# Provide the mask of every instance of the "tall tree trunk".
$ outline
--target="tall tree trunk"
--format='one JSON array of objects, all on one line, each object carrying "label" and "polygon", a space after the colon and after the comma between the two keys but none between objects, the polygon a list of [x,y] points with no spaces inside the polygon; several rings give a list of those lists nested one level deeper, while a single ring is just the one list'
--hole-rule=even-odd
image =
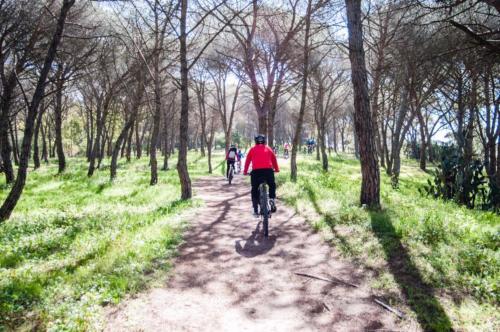
[{"label": "tall tree trunk", "polygon": [[42,126],[43,114],[45,110],[44,104],[42,99],[39,112],[36,120],[34,134],[33,146],[33,150],[34,170],[38,169],[41,165],[40,160],[40,155],[39,142],[40,130]]},{"label": "tall tree trunk", "polygon": [[380,177],[376,153],[373,120],[370,109],[365,58],[363,47],[362,25],[361,18],[361,0],[345,0],[346,3],[349,38],[349,55],[351,64],[352,80],[354,96],[354,121],[356,134],[359,139],[359,145],[361,164],[362,179],[360,203],[365,204],[372,208],[380,208]]},{"label": "tall tree trunk", "polygon": [[118,156],[122,144],[126,139],[127,135],[132,129],[135,119],[135,114],[131,114],[129,118],[126,122],[119,135],[115,143],[112,153],[110,167],[110,179],[113,180],[116,178],[117,164]]},{"label": "tall tree trunk", "polygon": [[91,155],[93,146],[94,129],[93,118],[93,112],[90,108],[86,113],[87,113],[87,118],[86,116],[88,130],[87,131],[87,136],[86,155],[87,161],[90,162]]},{"label": "tall tree trunk", "polygon": [[[97,169],[100,169],[101,167],[102,161],[105,155],[105,147],[108,135],[107,133],[108,129],[106,125],[104,124],[103,123],[102,131],[101,144],[98,150],[97,157]],[[105,124],[105,118],[103,118],[103,121]],[[103,117],[105,116],[105,113],[103,113]]]},{"label": "tall tree trunk", "polygon": [[[338,154],[338,150],[337,133],[337,127],[334,123],[333,128],[332,134],[333,144],[333,148],[336,154],[337,152]],[[343,142],[342,143],[343,145]]]},{"label": "tall tree trunk", "polygon": [[136,154],[136,158],[139,159],[142,157],[142,141],[139,130],[139,126],[140,122],[138,118],[135,123],[135,128]]},{"label": "tall tree trunk", "polygon": [[161,88],[159,79],[159,67],[158,70],[155,70],[155,109],[153,117],[153,128],[151,137],[150,148],[150,171],[151,169],[150,185],[155,185],[158,181],[157,150],[157,146],[159,135],[161,123],[161,91],[160,93]]},{"label": "tall tree trunk", "polygon": [[309,48],[310,22],[312,6],[312,0],[308,0],[307,10],[306,15],[305,28],[304,47],[303,51],[304,61],[302,75],[302,86],[301,101],[298,118],[295,130],[292,147],[291,156],[291,171],[290,176],[292,181],[295,182],[297,181],[297,149],[299,145],[300,139],[302,132],[303,123],[304,119],[306,102],[307,94],[307,86],[309,71]]},{"label": "tall tree trunk", "polygon": [[61,39],[67,14],[75,2],[75,0],[64,0],[53,37],[46,55],[42,69],[30,104],[26,116],[22,149],[20,157],[20,162],[16,179],[12,188],[0,209],[0,222],[9,218],[17,203],[21,195],[25,185],[30,151],[31,151],[31,144],[37,112],[39,105],[44,96],[45,84],[55,56],[57,48]]},{"label": "tall tree trunk", "polygon": [[100,139],[101,141],[102,131],[102,116],[103,118],[102,112],[101,105],[98,105],[96,113],[96,135],[93,143],[94,143],[90,153],[90,157],[89,166],[87,174],[88,177],[91,177],[94,173],[96,165],[96,157],[97,159],[100,152],[101,144]]},{"label": "tall tree trunk", "polygon": [[165,171],[169,170],[169,159],[171,155],[171,144],[173,144],[171,137],[174,131],[174,127],[173,123],[175,118],[174,102],[175,98],[173,98],[167,110],[164,115],[164,124],[163,133],[164,143],[163,141],[164,147],[164,151],[163,170]]},{"label": "tall tree trunk", "polygon": [[187,53],[187,35],[186,28],[188,0],[181,0],[180,33],[179,39],[180,43],[180,64],[181,86],[181,110],[179,132],[179,148],[177,168],[181,185],[181,199],[185,200],[192,198],[192,193],[191,182],[188,170],[187,159],[187,155],[189,112],[189,87]]},{"label": "tall tree trunk", "polygon": [[18,139],[17,130],[16,117],[14,117],[14,127],[12,126],[12,122],[9,122],[9,126],[13,151],[14,162],[16,166],[19,165],[19,156]]},{"label": "tall tree trunk", "polygon": [[127,162],[130,162],[131,160],[132,148],[132,139],[134,132],[135,123],[137,122],[137,118],[134,122],[133,126],[130,129],[128,133],[127,143],[126,150],[126,155],[125,155]]},{"label": "tall tree trunk", "polygon": [[425,123],[421,110],[419,110],[421,109],[417,110],[417,115],[419,123],[421,140],[420,145],[420,157],[419,155],[420,161],[420,170],[426,171],[427,148],[427,141],[425,131]]},{"label": "tall tree trunk", "polygon": [[6,84],[4,84],[2,88],[0,121],[0,143],[3,166],[6,182],[6,184],[11,184],[15,178],[14,171],[11,158],[12,150],[11,142],[9,142],[9,126],[10,122],[9,118],[12,101],[14,94],[14,90],[17,84],[16,73],[12,72],[8,79]]},{"label": "tall tree trunk", "polygon": [[14,172],[11,159],[11,153],[12,149],[10,144],[8,135],[9,129],[8,125],[0,127],[0,141],[1,151],[2,157],[3,169],[5,176],[6,184],[10,184],[15,180]]},{"label": "tall tree trunk", "polygon": [[54,112],[55,128],[55,142],[58,161],[58,174],[64,172],[66,165],[66,161],[63,147],[62,128],[62,99],[64,86],[63,75],[63,70],[62,65],[60,65],[57,72],[58,82],[56,85],[56,91]]},{"label": "tall tree trunk", "polygon": [[45,163],[48,163],[48,157],[47,142],[46,133],[49,129],[45,127],[42,122],[41,128],[42,138],[42,158]]},{"label": "tall tree trunk", "polygon": [[316,160],[319,161],[321,160],[320,153],[320,130],[318,126],[317,131],[317,140],[315,148],[316,152]]},{"label": "tall tree trunk", "polygon": [[328,155],[326,149],[326,136],[325,134],[326,130],[325,125],[326,121],[322,123],[322,127],[320,129],[320,136],[321,134],[320,142],[320,146],[322,158],[322,166],[324,171],[328,171],[329,167]]}]

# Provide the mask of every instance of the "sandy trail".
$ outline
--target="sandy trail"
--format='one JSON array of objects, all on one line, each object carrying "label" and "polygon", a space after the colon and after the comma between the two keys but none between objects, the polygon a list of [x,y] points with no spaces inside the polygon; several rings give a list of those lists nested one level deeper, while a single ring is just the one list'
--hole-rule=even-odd
[{"label": "sandy trail", "polygon": [[[277,212],[270,221],[270,236],[267,240],[256,230],[259,220],[251,215],[251,205],[248,185],[241,176],[236,176],[234,185],[229,186],[221,177],[208,177],[195,182],[195,194],[207,204],[197,212],[174,264],[173,275],[162,288],[155,288],[123,302],[119,306],[107,309],[105,331],[351,331],[402,330],[397,317],[373,302],[363,271],[353,264],[339,257],[318,235],[312,232],[306,222],[291,209],[279,203]],[[293,272],[303,272],[324,277],[333,276],[361,286],[357,288],[297,276]]]}]

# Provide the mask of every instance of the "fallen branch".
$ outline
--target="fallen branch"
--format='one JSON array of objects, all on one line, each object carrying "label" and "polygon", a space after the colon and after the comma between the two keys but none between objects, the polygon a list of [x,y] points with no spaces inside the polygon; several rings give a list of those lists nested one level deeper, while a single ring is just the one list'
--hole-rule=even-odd
[{"label": "fallen branch", "polygon": [[405,315],[401,312],[399,310],[395,309],[383,302],[375,298],[374,300],[375,302],[396,315],[400,318],[403,319],[405,318]]},{"label": "fallen branch", "polygon": [[342,280],[337,278],[331,279],[329,279],[312,275],[303,273],[295,272],[294,274],[301,276],[310,278],[320,280],[327,282],[336,283],[340,283],[353,287],[358,288],[359,286]]}]

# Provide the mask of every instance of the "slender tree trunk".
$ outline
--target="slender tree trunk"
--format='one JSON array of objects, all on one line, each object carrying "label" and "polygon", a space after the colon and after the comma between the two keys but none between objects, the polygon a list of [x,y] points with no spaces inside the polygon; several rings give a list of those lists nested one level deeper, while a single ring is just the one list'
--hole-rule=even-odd
[{"label": "slender tree trunk", "polygon": [[100,142],[102,134],[102,114],[101,105],[98,105],[97,111],[96,114],[96,135],[93,143],[94,143],[90,153],[90,159],[88,171],[87,176],[90,177],[94,174],[96,163],[96,158],[98,158],[98,153],[99,155],[100,151],[101,142]]},{"label": "slender tree trunk", "polygon": [[296,126],[293,141],[291,155],[291,171],[290,176],[292,181],[295,182],[297,181],[297,149],[299,145],[300,139],[302,132],[303,123],[304,119],[306,102],[307,94],[307,86],[309,71],[309,47],[310,21],[312,6],[312,0],[308,0],[305,25],[305,32],[304,47],[303,51],[304,61],[302,75],[302,87],[301,102],[299,111],[299,115]]},{"label": "slender tree trunk", "polygon": [[16,166],[19,165],[19,154],[18,141],[17,128],[16,119],[14,116],[14,127],[12,126],[12,122],[9,122],[9,124],[11,139],[13,149],[12,153],[13,151],[14,162]]},{"label": "slender tree trunk", "polygon": [[47,148],[48,146],[48,157],[50,158],[54,158],[53,150],[52,145],[52,133],[50,125],[50,122],[47,122],[46,129],[48,138],[47,142],[48,142]]},{"label": "slender tree trunk", "polygon": [[47,165],[48,161],[48,157],[47,142],[46,133],[49,129],[44,126],[42,122],[41,128],[42,136],[42,158]]},{"label": "slender tree trunk", "polygon": [[318,126],[317,131],[317,140],[315,148],[316,152],[316,160],[319,161],[321,160],[320,153],[320,130]]},{"label": "slender tree trunk", "polygon": [[0,209],[0,221],[4,221],[9,218],[17,203],[21,195],[25,185],[30,151],[31,151],[31,144],[38,107],[44,95],[45,84],[55,56],[57,48],[61,39],[66,17],[75,0],[64,0],[59,17],[57,21],[56,29],[52,38],[35,90],[30,104],[26,116],[22,149],[20,157],[20,163],[17,176],[14,184],[12,188]]},{"label": "slender tree trunk", "polygon": [[16,73],[12,72],[2,90],[1,102],[0,125],[0,143],[3,166],[6,182],[6,184],[10,184],[14,182],[15,176],[11,158],[12,150],[11,142],[9,142],[9,126],[10,122],[9,118],[10,114],[9,115],[15,88],[17,84]]},{"label": "slender tree trunk", "polygon": [[322,166],[324,171],[328,171],[329,167],[328,154],[327,156],[326,147],[326,139],[325,134],[326,130],[325,126],[326,120],[325,122],[323,122],[321,130],[320,128],[320,133],[321,137],[320,142],[321,146],[320,146],[322,158]]},{"label": "slender tree trunk", "polygon": [[150,185],[154,185],[158,182],[157,147],[161,123],[161,97],[159,77],[159,70],[155,74],[155,110],[153,118],[153,128],[151,137],[150,148],[150,171],[151,169]]},{"label": "slender tree trunk", "polygon": [[137,120],[135,123],[135,128],[136,154],[136,158],[139,159],[141,158],[142,154],[142,141],[139,130],[139,122],[140,122],[137,118]]},{"label": "slender tree trunk", "polygon": [[180,23],[180,34],[179,38],[180,44],[180,64],[181,86],[181,107],[179,141],[179,148],[177,168],[181,185],[181,199],[185,200],[192,198],[192,191],[190,178],[187,165],[187,155],[189,112],[189,87],[187,53],[187,35],[186,28],[187,14],[188,0],[181,0],[180,3],[181,10]]},{"label": "slender tree trunk", "polygon": [[359,139],[359,146],[361,162],[362,181],[360,203],[365,204],[372,208],[380,208],[380,178],[378,164],[376,154],[373,120],[370,110],[366,67],[363,46],[362,26],[361,17],[361,0],[345,0],[346,3],[349,38],[349,53],[351,65],[352,79],[354,98],[354,121],[356,134]]},{"label": "slender tree trunk", "polygon": [[131,114],[129,118],[126,122],[115,143],[114,148],[112,152],[110,167],[110,179],[113,180],[116,178],[117,166],[118,155],[122,144],[126,139],[128,132],[131,131],[135,120],[135,114]]},{"label": "slender tree trunk", "polygon": [[93,111],[90,108],[87,113],[87,128],[88,126],[87,136],[86,157],[88,162],[90,162],[93,147],[94,127]]},{"label": "slender tree trunk", "polygon": [[421,143],[420,150],[420,169],[424,171],[426,171],[427,149],[427,141],[425,131],[425,123],[421,110],[417,110],[417,115],[419,123],[421,140],[420,145]]},{"label": "slender tree trunk", "polygon": [[126,156],[126,161],[129,162],[131,161],[132,147],[132,140],[134,132],[135,122],[136,124],[137,120],[136,118],[132,127],[132,128],[129,129],[127,141],[126,152],[125,158]]},{"label": "slender tree trunk", "polygon": [[335,153],[338,153],[338,149],[337,134],[337,129],[334,123],[333,128],[332,134],[333,144],[333,148]]},{"label": "slender tree trunk", "polygon": [[58,82],[56,86],[56,91],[54,112],[55,128],[55,142],[58,161],[58,174],[64,172],[66,165],[66,161],[63,147],[62,128],[62,100],[64,84],[63,77],[63,70],[62,66],[59,66],[57,75],[58,79]]},{"label": "slender tree trunk", "polygon": [[[108,129],[106,125],[104,124],[103,123],[101,139],[101,144],[98,150],[97,157],[97,169],[100,169],[101,167],[102,161],[105,155],[105,147],[108,135],[107,133]],[[103,122],[105,123],[105,118],[103,118]],[[105,113],[103,113],[103,116],[105,116]]]},{"label": "slender tree trunk", "polygon": [[131,130],[133,128],[133,124],[132,123],[132,128],[128,130],[124,139],[123,140],[120,150],[120,158],[124,158],[126,153],[127,146],[129,134]]},{"label": "slender tree trunk", "polygon": [[34,135],[33,145],[33,150],[34,170],[38,169],[41,165],[40,160],[40,156],[39,141],[40,131],[42,127],[43,114],[45,110],[45,105],[44,107],[43,99],[40,106],[40,108],[36,121]]}]

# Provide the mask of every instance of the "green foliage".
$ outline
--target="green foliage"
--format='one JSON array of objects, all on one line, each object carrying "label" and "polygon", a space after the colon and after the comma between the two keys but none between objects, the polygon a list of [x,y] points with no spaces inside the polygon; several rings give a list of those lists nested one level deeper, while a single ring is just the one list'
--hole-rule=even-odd
[{"label": "green foliage", "polygon": [[66,151],[68,151],[70,156],[77,155],[82,155],[85,151],[86,136],[85,135],[83,122],[80,116],[73,113],[68,114],[68,119],[64,123],[62,130],[63,139],[63,143]]},{"label": "green foliage", "polygon": [[435,178],[427,180],[427,185],[422,187],[421,193],[437,198],[441,198],[445,200],[453,200],[459,204],[463,204],[470,208],[478,206],[484,209],[490,209],[498,205],[494,202],[495,196],[494,184],[490,184],[488,178],[484,173],[484,166],[480,160],[473,160],[469,163],[465,162],[458,152],[455,146],[444,146],[441,162],[432,173]]},{"label": "green foliage", "polygon": [[[108,171],[98,171],[92,179],[86,176],[86,164],[84,160],[70,159],[66,173],[57,176],[57,166],[53,164],[30,173],[25,191],[11,218],[0,226],[0,329],[56,330],[84,331],[99,328],[101,305],[118,302],[125,294],[136,292],[169,270],[169,261],[181,239],[184,222],[180,216],[187,208],[198,205],[197,201],[179,201],[180,187],[176,170],[160,172],[159,185],[149,187],[149,168],[146,159],[127,164],[120,162],[117,179],[111,184]],[[207,172],[206,160],[190,154],[189,163],[191,174],[196,177]],[[6,196],[8,190],[0,190],[0,200]],[[216,156],[216,161],[222,157]]]}]

